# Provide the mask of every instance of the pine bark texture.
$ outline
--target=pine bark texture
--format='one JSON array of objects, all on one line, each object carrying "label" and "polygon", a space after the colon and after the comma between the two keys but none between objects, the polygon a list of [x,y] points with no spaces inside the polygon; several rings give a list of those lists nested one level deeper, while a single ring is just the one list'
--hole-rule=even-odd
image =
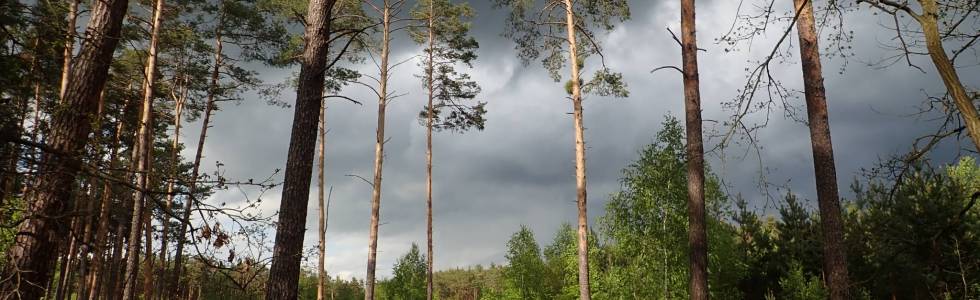
[{"label": "pine bark texture", "polygon": [[704,300],[708,299],[708,245],[705,220],[704,169],[704,153],[702,135],[702,125],[697,56],[695,0],[681,0],[681,35],[684,95],[685,99],[687,151],[687,164],[688,216],[689,226],[688,231],[689,251],[689,293],[690,299]]},{"label": "pine bark texture", "polygon": [[383,14],[382,45],[380,61],[380,80],[376,132],[375,163],[374,169],[371,216],[369,234],[369,245],[366,277],[365,300],[375,300],[375,284],[376,262],[378,243],[382,176],[384,157],[385,127],[385,119],[387,100],[387,83],[389,76],[389,62],[391,25],[390,6],[387,0],[384,3]]},{"label": "pine bark texture", "polygon": [[318,209],[318,235],[319,239],[318,250],[319,254],[318,267],[317,300],[324,300],[325,284],[327,274],[325,269],[326,251],[326,209],[324,201],[324,183],[325,149],[326,135],[325,130],[326,123],[325,116],[325,103],[320,111],[319,130],[318,157]]},{"label": "pine bark texture", "polygon": [[433,272],[434,265],[433,252],[433,195],[432,176],[433,135],[434,109],[433,105],[434,95],[434,58],[435,44],[434,19],[435,17],[434,0],[429,0],[428,33],[428,49],[427,54],[428,58],[426,71],[428,95],[427,100],[426,133],[426,211],[427,216],[426,220],[427,244],[426,267],[426,300],[432,300],[434,291]]},{"label": "pine bark texture", "polygon": [[794,0],[794,6],[798,11],[797,29],[799,37],[804,87],[814,164],[815,177],[823,239],[823,253],[825,278],[832,300],[849,299],[847,262],[843,240],[843,229],[836,174],[825,89],[823,81],[818,42],[818,36],[815,26],[812,4],[811,0]]},{"label": "pine bark texture", "polygon": [[566,29],[569,46],[569,64],[571,68],[571,90],[572,94],[575,144],[575,169],[577,205],[578,211],[577,245],[578,255],[578,275],[580,299],[585,300],[591,299],[589,275],[588,246],[587,186],[583,110],[581,88],[580,71],[577,48],[573,0],[565,0],[566,14]]},{"label": "pine bark texture", "polygon": [[938,26],[940,9],[936,0],[918,0],[924,12],[913,17],[921,24],[929,55],[948,92],[960,113],[968,134],[976,149],[980,152],[980,116],[972,98],[968,94],[958,75],[956,68],[948,56],[942,42],[942,37]]},{"label": "pine bark texture", "polygon": [[87,33],[71,72],[65,93],[65,102],[52,117],[47,140],[51,151],[44,153],[40,163],[35,192],[29,208],[30,216],[17,228],[18,234],[8,254],[8,264],[4,268],[3,277],[13,279],[0,284],[0,298],[21,299],[38,299],[44,295],[44,285],[50,281],[56,252],[52,251],[68,233],[68,218],[63,217],[71,205],[71,192],[81,165],[79,158],[91,131],[92,120],[97,109],[99,96],[106,82],[112,55],[119,41],[119,35],[127,8],[128,1],[116,0],[95,1],[90,17]]},{"label": "pine bark texture", "polygon": [[319,115],[321,109],[328,52],[331,16],[335,0],[311,0],[309,3],[304,36],[305,46],[301,59],[301,67],[298,81],[297,96],[285,171],[285,177],[274,246],[272,262],[266,289],[266,299],[296,299],[299,279],[308,202]]}]

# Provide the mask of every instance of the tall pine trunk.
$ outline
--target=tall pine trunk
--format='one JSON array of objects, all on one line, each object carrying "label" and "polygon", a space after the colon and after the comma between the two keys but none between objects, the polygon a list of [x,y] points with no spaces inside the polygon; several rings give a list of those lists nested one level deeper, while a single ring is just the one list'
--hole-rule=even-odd
[{"label": "tall pine trunk", "polygon": [[375,279],[377,256],[381,193],[382,176],[384,156],[385,128],[385,123],[387,100],[387,90],[391,33],[391,8],[389,2],[385,0],[383,11],[383,24],[379,85],[378,113],[377,117],[375,154],[371,214],[369,233],[369,245],[366,277],[365,300],[375,300]]},{"label": "tall pine trunk", "polygon": [[304,37],[305,45],[301,60],[301,67],[298,80],[297,95],[286,165],[284,182],[272,260],[266,291],[266,299],[296,299],[297,295],[308,202],[318,123],[318,118],[322,104],[332,11],[336,0],[310,0],[308,8]]},{"label": "tall pine trunk", "polygon": [[708,299],[708,257],[707,252],[708,248],[705,219],[704,170],[704,154],[702,136],[701,102],[700,98],[695,18],[695,0],[681,0],[681,35],[683,68],[683,79],[686,117],[687,159],[688,218],[689,222],[688,232],[690,273],[689,288],[690,299],[704,300]]},{"label": "tall pine trunk", "polygon": [[811,0],[794,0],[794,6],[798,11],[797,30],[799,36],[803,78],[814,164],[816,184],[823,238],[823,250],[825,279],[830,291],[830,300],[849,299],[847,263],[843,241],[843,228],[839,200],[838,189],[826,98],[819,52],[818,41]]},{"label": "tall pine trunk", "polygon": [[586,164],[582,98],[581,89],[579,59],[577,49],[574,9],[572,0],[565,0],[566,14],[566,30],[569,46],[569,64],[571,68],[571,99],[573,103],[573,115],[574,123],[576,179],[578,218],[577,238],[578,242],[578,275],[580,299],[585,300],[591,299],[589,276],[588,245],[587,185],[586,174]]},{"label": "tall pine trunk", "polygon": [[162,218],[160,261],[160,266],[159,273],[163,279],[156,285],[161,293],[166,289],[166,283],[170,277],[168,275],[168,252],[170,228],[170,222],[174,198],[175,198],[175,188],[177,181],[179,162],[179,153],[178,148],[180,144],[179,140],[184,102],[185,102],[188,91],[186,77],[178,78],[178,94],[175,99],[173,141],[172,141],[170,157],[171,163],[171,170],[167,190],[167,197]]},{"label": "tall pine trunk", "polygon": [[[152,170],[152,154],[154,146],[154,112],[153,106],[157,59],[158,53],[157,49],[162,11],[164,7],[164,0],[155,0],[150,40],[144,75],[141,120],[139,126],[137,147],[136,190],[134,197],[128,248],[128,257],[126,262],[125,285],[123,296],[123,300],[137,299],[136,292],[137,276],[140,239],[143,235],[142,226],[151,227],[150,223],[143,224],[143,220],[147,219],[144,211],[149,198],[148,191],[150,187],[150,174]],[[146,253],[148,261],[152,253]],[[151,245],[147,244],[146,249],[150,250]]]},{"label": "tall pine trunk", "polygon": [[66,27],[65,42],[63,52],[62,70],[60,80],[59,99],[62,104],[65,100],[65,92],[68,84],[74,48],[75,36],[77,34],[75,28],[78,15],[78,10],[79,0],[70,0]]},{"label": "tall pine trunk", "polygon": [[52,251],[68,232],[67,218],[51,217],[65,215],[70,206],[72,188],[80,168],[80,154],[91,131],[92,118],[97,109],[99,95],[104,87],[113,53],[118,43],[122,22],[126,12],[128,1],[116,0],[95,1],[87,31],[90,35],[85,39],[71,73],[65,94],[65,103],[54,112],[48,134],[48,145],[50,149],[42,156],[36,183],[36,189],[28,211],[30,215],[17,229],[18,233],[13,245],[8,251],[8,262],[3,271],[3,278],[16,278],[20,280],[10,280],[0,284],[0,298],[38,299],[44,295],[43,287],[50,279],[56,252]]},{"label": "tall pine trunk", "polygon": [[318,235],[319,239],[318,250],[319,254],[318,267],[317,300],[324,300],[326,273],[325,267],[326,253],[326,216],[327,212],[324,202],[324,178],[326,131],[326,115],[325,113],[326,107],[323,103],[320,111],[319,130],[318,157],[318,209]]},{"label": "tall pine trunk", "polygon": [[434,0],[429,0],[428,31],[428,49],[427,54],[428,58],[426,72],[427,79],[426,82],[428,91],[427,104],[426,129],[426,197],[427,229],[426,282],[426,300],[432,300],[434,291],[433,272],[434,265],[433,252],[433,191],[432,181],[433,177],[432,166],[433,146],[432,141],[433,139],[434,105],[434,59],[435,43],[434,20],[435,17]]}]

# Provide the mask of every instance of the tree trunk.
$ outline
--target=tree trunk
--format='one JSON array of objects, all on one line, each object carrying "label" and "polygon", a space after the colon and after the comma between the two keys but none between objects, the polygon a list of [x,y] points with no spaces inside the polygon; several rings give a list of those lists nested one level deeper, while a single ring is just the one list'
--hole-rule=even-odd
[{"label": "tree trunk", "polygon": [[306,44],[301,59],[301,68],[298,80],[297,96],[288,152],[280,211],[271,266],[266,291],[266,299],[296,299],[306,220],[312,170],[312,162],[314,156],[319,113],[322,105],[330,28],[331,12],[336,0],[311,0],[309,2],[304,39]]},{"label": "tree trunk", "polygon": [[[100,204],[100,210],[98,218],[98,225],[95,235],[95,240],[93,244],[93,251],[95,260],[92,264],[92,271],[88,282],[90,294],[87,299],[92,300],[98,300],[101,283],[102,272],[104,261],[104,253],[107,245],[110,215],[112,202],[111,200],[112,188],[110,180],[104,180]],[[115,135],[115,139],[109,154],[109,170],[114,170],[118,168],[118,154],[122,136],[125,128],[125,121],[120,119],[117,125]],[[120,116],[124,115],[130,105],[130,101],[127,97],[120,111]]]},{"label": "tree trunk", "polygon": [[818,36],[816,32],[812,6],[812,2],[808,0],[793,0],[798,13],[797,30],[799,36],[803,78],[814,164],[816,184],[823,238],[823,251],[825,275],[830,294],[830,300],[849,299],[847,262],[843,240],[843,230],[839,200],[838,189],[826,98],[819,53]]},{"label": "tree trunk", "polygon": [[935,0],[918,0],[923,9],[923,14],[914,16],[921,25],[926,42],[926,46],[930,57],[951,97],[960,113],[968,134],[976,149],[980,152],[980,116],[972,98],[968,95],[964,86],[960,80],[955,67],[947,55],[942,42],[942,38],[938,26],[939,8]]},{"label": "tree trunk", "polygon": [[203,154],[203,149],[207,135],[208,128],[210,127],[210,119],[216,106],[216,95],[220,82],[220,72],[223,61],[223,45],[222,36],[224,17],[223,13],[224,9],[223,2],[219,1],[219,5],[217,21],[217,26],[215,30],[215,64],[211,74],[207,97],[207,101],[203,117],[192,169],[188,190],[189,190],[188,196],[185,200],[178,233],[178,237],[177,244],[175,248],[174,271],[174,275],[169,289],[171,294],[179,294],[180,279],[184,268],[183,261],[183,251],[186,241],[185,236],[189,225],[192,206],[194,201],[198,201],[196,193],[200,167]]},{"label": "tree trunk", "polygon": [[325,253],[326,245],[325,237],[326,231],[326,210],[324,202],[324,180],[325,150],[326,134],[325,105],[323,103],[320,111],[319,132],[318,159],[318,199],[319,211],[318,221],[319,228],[318,232],[319,240],[318,251],[319,249],[318,272],[317,300],[324,300],[326,272],[325,268],[326,252]]},{"label": "tree trunk", "polygon": [[577,232],[578,240],[578,275],[580,299],[585,300],[591,299],[589,278],[588,243],[587,189],[585,147],[582,100],[579,64],[577,50],[574,9],[572,0],[565,0],[566,14],[566,29],[569,45],[569,64],[571,68],[571,96],[574,109],[573,113],[575,136],[575,153],[578,219],[578,228]]},{"label": "tree trunk", "polygon": [[689,287],[690,299],[704,300],[708,299],[708,257],[707,252],[708,248],[705,219],[704,170],[704,157],[702,135],[701,100],[700,99],[695,18],[695,0],[681,0],[681,35],[683,68],[683,78],[686,118],[688,198],[688,212],[689,226],[688,231],[690,275]]},{"label": "tree trunk", "polygon": [[[142,235],[142,225],[149,227],[153,224],[141,224],[144,218],[144,209],[149,199],[148,190],[150,186],[150,174],[152,170],[152,154],[154,147],[153,95],[155,87],[157,48],[162,11],[164,7],[163,0],[155,0],[150,42],[144,75],[141,121],[139,125],[137,148],[138,152],[136,174],[136,190],[133,201],[132,220],[130,229],[126,270],[125,288],[123,294],[123,300],[136,299],[136,287],[137,267],[140,239]],[[145,245],[149,251],[151,245]],[[148,252],[148,258],[153,254]]]},{"label": "tree trunk", "polygon": [[153,275],[155,271],[153,267],[152,235],[152,228],[151,209],[147,206],[144,210],[143,218],[145,253],[143,260],[143,299],[148,300],[153,299]]},{"label": "tree trunk", "polygon": [[174,127],[173,139],[171,153],[170,157],[171,161],[171,168],[170,177],[167,190],[167,198],[164,209],[164,213],[162,217],[160,261],[160,267],[159,272],[162,276],[162,280],[157,284],[162,295],[166,287],[166,283],[168,278],[168,252],[170,223],[170,219],[175,193],[174,193],[178,174],[177,170],[179,166],[179,153],[178,148],[180,144],[179,140],[183,106],[185,101],[188,90],[186,83],[186,78],[178,78],[180,95],[175,98]]},{"label": "tree trunk", "polygon": [[435,16],[434,1],[430,0],[429,5],[428,28],[428,49],[427,53],[428,57],[426,72],[427,79],[426,82],[428,91],[427,104],[426,131],[426,195],[427,199],[426,206],[427,217],[426,221],[427,227],[426,286],[426,300],[433,300],[434,287],[433,274],[434,261],[433,256],[433,195],[432,176],[433,134],[434,110],[433,106],[434,94],[434,53],[435,43],[434,20]]},{"label": "tree trunk", "polygon": [[59,97],[60,103],[64,103],[65,99],[65,92],[67,87],[71,66],[74,47],[75,37],[77,33],[75,29],[78,11],[79,0],[70,0],[66,26],[65,43],[63,51],[63,56],[62,69],[60,81]]},{"label": "tree trunk", "polygon": [[3,278],[20,278],[0,284],[0,298],[17,297],[24,299],[39,299],[44,293],[42,286],[50,280],[52,265],[55,260],[53,249],[67,233],[66,218],[48,217],[64,215],[71,202],[71,190],[80,167],[79,157],[91,129],[92,115],[97,109],[99,95],[105,84],[109,67],[118,39],[128,1],[116,0],[97,1],[92,11],[87,31],[90,35],[85,39],[70,77],[65,94],[65,104],[54,113],[48,135],[48,144],[52,151],[42,156],[40,170],[36,185],[37,189],[31,202],[28,217],[17,229],[18,233],[13,246],[8,251],[8,264],[4,267]]},{"label": "tree trunk", "polygon": [[380,209],[382,176],[384,156],[385,128],[385,121],[387,100],[387,87],[389,63],[391,24],[390,5],[387,0],[384,2],[382,42],[380,69],[378,111],[377,119],[374,176],[373,181],[372,204],[369,237],[369,248],[366,277],[365,300],[375,300],[375,279]]}]

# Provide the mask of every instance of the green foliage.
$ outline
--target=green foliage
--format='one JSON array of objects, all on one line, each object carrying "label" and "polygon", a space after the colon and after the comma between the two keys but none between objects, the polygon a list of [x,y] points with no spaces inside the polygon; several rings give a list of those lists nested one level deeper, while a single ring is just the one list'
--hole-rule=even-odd
[{"label": "green foliage", "polygon": [[544,285],[543,274],[545,274],[545,266],[541,256],[540,249],[531,230],[525,226],[521,226],[521,229],[511,237],[507,244],[507,251],[505,256],[510,266],[504,272],[506,285],[504,293],[504,299],[547,299],[545,294],[542,289]]},{"label": "green foliage", "polygon": [[402,300],[424,299],[426,295],[426,260],[420,252],[419,247],[413,243],[408,253],[398,259],[393,268],[393,278],[386,282],[384,286],[386,297],[383,299]]},{"label": "green foliage", "polygon": [[[415,42],[425,47],[425,53],[420,64],[424,71],[419,76],[425,89],[433,88],[429,91],[434,102],[432,106],[433,129],[460,132],[473,128],[483,131],[485,124],[485,102],[473,101],[482,89],[467,73],[459,71],[457,67],[472,67],[472,61],[476,59],[476,51],[479,47],[479,43],[469,35],[470,25],[469,20],[475,12],[465,3],[455,4],[448,0],[422,0],[417,2],[411,14],[413,19],[419,19],[419,26],[410,28],[410,35]],[[427,104],[419,114],[419,121],[424,127],[427,123],[430,109]],[[432,45],[429,44],[429,34],[432,34]]]},{"label": "green foliage", "polygon": [[794,300],[818,300],[825,299],[829,296],[823,286],[819,277],[812,275],[808,275],[803,269],[802,265],[794,261],[789,263],[790,269],[787,276],[779,280],[781,286],[783,291],[779,299]]},{"label": "green foliage", "polygon": [[[526,66],[535,59],[541,59],[542,64],[556,82],[561,82],[561,71],[572,59],[568,58],[570,40],[568,39],[566,9],[565,3],[545,1],[525,0],[492,0],[495,8],[510,8],[504,36],[514,40],[518,56]],[[588,0],[586,1],[575,1],[573,6],[576,46],[574,63],[578,64],[581,72],[585,66],[585,60],[591,56],[602,53],[595,30],[611,31],[617,23],[627,20],[630,16],[629,6],[626,0]],[[597,70],[591,80],[584,80],[583,92],[604,96],[627,97],[628,91],[621,75],[608,69],[603,60],[602,67]]]}]

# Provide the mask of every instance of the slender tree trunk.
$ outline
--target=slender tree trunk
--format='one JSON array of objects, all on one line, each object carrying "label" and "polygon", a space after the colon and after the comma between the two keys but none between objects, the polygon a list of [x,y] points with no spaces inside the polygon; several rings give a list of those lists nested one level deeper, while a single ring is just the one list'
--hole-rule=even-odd
[{"label": "slender tree trunk", "polygon": [[823,251],[825,276],[830,292],[830,300],[849,299],[848,276],[845,249],[843,242],[843,228],[839,200],[838,189],[826,98],[819,53],[818,36],[816,32],[812,6],[812,2],[808,0],[794,0],[794,5],[799,11],[797,25],[800,43],[800,51],[811,141],[814,160],[814,167],[823,237]]},{"label": "slender tree trunk", "polygon": [[690,299],[704,300],[708,299],[708,247],[705,218],[704,171],[704,157],[702,135],[701,100],[700,99],[695,18],[695,0],[681,0],[681,32],[684,94],[685,98],[687,148],[688,208],[689,229],[688,227],[690,273],[689,288]]},{"label": "slender tree trunk", "polygon": [[211,74],[207,97],[207,101],[203,117],[192,169],[188,196],[185,200],[178,233],[178,237],[177,244],[175,248],[174,271],[174,275],[169,289],[171,294],[179,294],[179,289],[181,277],[184,268],[183,257],[183,251],[186,241],[185,237],[189,225],[192,206],[193,202],[198,201],[196,193],[197,191],[197,185],[204,146],[207,135],[208,128],[210,128],[210,119],[216,106],[216,99],[220,82],[220,72],[223,62],[223,35],[224,9],[223,2],[219,1],[218,25],[215,30],[215,64]]},{"label": "slender tree trunk", "polygon": [[60,81],[59,98],[61,104],[65,101],[65,93],[68,83],[72,60],[76,32],[75,28],[78,14],[78,10],[79,0],[70,0],[69,5],[69,11],[67,17],[67,22],[65,38],[65,43],[63,51],[63,56],[62,69]]},{"label": "slender tree trunk", "polygon": [[918,0],[923,9],[923,14],[914,16],[922,28],[929,55],[948,92],[960,113],[968,134],[976,149],[980,152],[980,116],[972,98],[967,93],[950,58],[948,57],[944,48],[938,26],[939,7],[936,0]]},{"label": "slender tree trunk", "polygon": [[427,63],[426,74],[427,78],[426,82],[428,91],[427,104],[426,129],[426,194],[427,201],[426,204],[427,217],[426,222],[427,226],[426,287],[426,300],[432,300],[434,291],[433,272],[434,262],[433,251],[433,195],[432,176],[433,134],[434,110],[433,106],[434,94],[434,53],[435,43],[434,20],[435,16],[434,1],[430,0],[429,5],[428,28],[428,49],[427,54],[428,58]]},{"label": "slender tree trunk", "polygon": [[[137,189],[134,196],[134,204],[130,229],[126,270],[125,288],[123,294],[123,300],[136,299],[136,288],[137,266],[142,225],[149,227],[153,224],[141,224],[144,218],[144,208],[149,200],[148,190],[150,186],[150,174],[152,170],[152,157],[154,136],[153,95],[155,88],[157,49],[162,12],[164,8],[164,0],[155,0],[150,42],[144,76],[141,120],[138,134],[138,160],[136,174],[136,183]],[[148,262],[153,253],[146,253]],[[151,250],[151,244],[146,244],[147,250]]]},{"label": "slender tree trunk", "polygon": [[325,238],[326,230],[326,210],[324,202],[324,181],[325,147],[326,137],[325,130],[326,125],[325,114],[326,107],[323,103],[320,111],[319,132],[318,159],[318,199],[319,211],[318,221],[319,228],[318,232],[319,240],[318,281],[317,290],[317,300],[324,300],[326,273],[325,267],[326,253],[326,242]]},{"label": "slender tree trunk", "polygon": [[309,0],[304,39],[306,44],[300,61],[301,67],[298,81],[297,96],[288,152],[280,211],[271,266],[266,291],[266,299],[296,299],[298,295],[298,284],[307,210],[312,172],[312,164],[315,151],[318,117],[322,106],[332,10],[336,0]]},{"label": "slender tree trunk", "polygon": [[166,283],[170,277],[168,275],[168,252],[170,228],[170,215],[173,211],[172,209],[175,193],[174,193],[178,174],[177,170],[179,166],[179,153],[178,148],[180,144],[179,140],[182,117],[182,112],[188,91],[186,78],[179,78],[178,83],[179,96],[175,97],[174,128],[173,139],[170,158],[171,160],[171,168],[170,177],[167,190],[167,198],[164,210],[165,212],[162,217],[160,263],[159,273],[162,277],[157,287],[163,296]]},{"label": "slender tree trunk", "polygon": [[385,128],[385,121],[387,100],[387,84],[389,73],[389,62],[391,25],[390,6],[389,2],[384,0],[382,43],[380,69],[380,81],[376,135],[375,160],[373,183],[371,218],[369,233],[369,249],[367,266],[365,296],[365,300],[375,300],[375,280],[379,225],[382,176],[384,156]]},{"label": "slender tree trunk", "polygon": [[[90,293],[88,299],[93,300],[98,299],[101,283],[101,279],[104,260],[104,253],[106,250],[112,201],[112,182],[109,180],[103,180],[102,192],[100,202],[100,209],[93,247],[94,258],[95,260],[92,264],[92,271],[88,282]],[[116,128],[114,141],[110,150],[108,170],[116,170],[119,166],[118,156],[121,143],[122,135],[125,129],[125,120],[119,119]],[[131,103],[130,99],[126,98],[123,105],[120,109],[119,115],[124,116]]]},{"label": "slender tree trunk", "polygon": [[54,113],[48,136],[48,144],[52,151],[43,155],[38,178],[26,220],[17,229],[18,233],[13,245],[7,253],[8,260],[3,272],[3,278],[18,278],[0,284],[0,298],[38,299],[44,294],[43,285],[50,280],[52,265],[55,260],[53,249],[68,232],[66,218],[50,217],[63,215],[71,204],[71,190],[80,167],[79,156],[91,131],[92,115],[97,109],[99,95],[105,84],[113,52],[117,44],[123,18],[129,1],[115,0],[96,1],[92,11],[87,31],[90,35],[82,45],[78,59],[71,71],[72,75],[65,92],[65,104]]},{"label": "slender tree trunk", "polygon": [[572,95],[575,138],[575,151],[578,221],[578,275],[580,299],[585,300],[591,299],[589,278],[588,243],[587,189],[585,147],[582,100],[580,80],[580,73],[577,48],[573,0],[564,0],[566,9],[566,29],[569,46],[569,64],[571,68]]}]

